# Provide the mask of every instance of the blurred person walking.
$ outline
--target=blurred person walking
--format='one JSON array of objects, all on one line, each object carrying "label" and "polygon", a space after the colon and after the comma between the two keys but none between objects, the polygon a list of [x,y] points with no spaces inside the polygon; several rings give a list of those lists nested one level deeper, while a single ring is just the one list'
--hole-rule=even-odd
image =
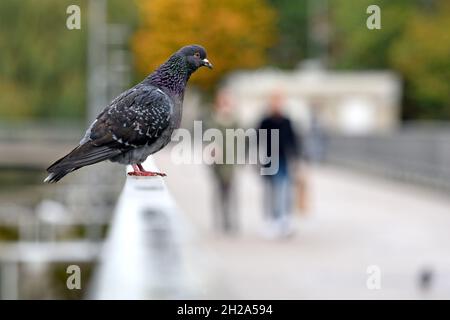
[{"label": "blurred person walking", "polygon": [[307,141],[305,141],[305,153],[308,160],[315,163],[322,163],[326,156],[327,139],[325,131],[319,117],[317,110],[318,106],[313,105],[311,109],[313,110],[310,121],[310,125],[307,137]]},{"label": "blurred person walking", "polygon": [[214,128],[220,130],[224,139],[222,145],[216,145],[214,151],[220,153],[219,155],[215,154],[210,155],[218,158],[223,159],[222,163],[213,163],[211,167],[216,186],[214,200],[214,224],[216,228],[225,233],[236,233],[238,226],[236,212],[234,188],[234,179],[235,165],[226,163],[227,152],[231,152],[227,148],[226,133],[226,129],[236,129],[237,123],[233,114],[233,107],[232,98],[228,92],[224,91],[219,91],[216,97],[214,107],[214,111],[207,123],[207,128]]},{"label": "blurred person walking", "polygon": [[269,157],[273,157],[277,155],[272,155],[272,148],[270,136],[272,130],[279,130],[278,152],[279,168],[277,172],[273,175],[267,175],[263,177],[265,181],[265,206],[266,210],[265,215],[268,223],[266,233],[267,237],[284,237],[289,236],[293,232],[291,212],[292,210],[292,186],[298,165],[297,161],[301,153],[301,138],[295,131],[289,118],[283,114],[284,102],[284,97],[281,92],[274,92],[270,98],[268,109],[269,111],[268,115],[262,119],[258,129],[263,129],[267,130],[267,141],[262,141],[260,136],[258,139],[258,148],[264,147],[267,148],[266,153]]}]

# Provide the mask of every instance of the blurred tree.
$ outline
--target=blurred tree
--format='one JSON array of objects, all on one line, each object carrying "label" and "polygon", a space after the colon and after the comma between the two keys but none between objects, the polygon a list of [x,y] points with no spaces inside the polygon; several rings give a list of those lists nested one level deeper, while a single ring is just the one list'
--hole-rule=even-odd
[{"label": "blurred tree", "polygon": [[396,42],[390,50],[390,59],[392,66],[402,72],[409,87],[409,94],[416,103],[407,110],[406,118],[435,119],[450,120],[450,2],[442,0],[428,10],[419,11],[408,21],[404,33]]},{"label": "blurred tree", "polygon": [[[308,17],[316,0],[146,0],[137,0],[139,11],[133,3],[120,0],[108,0],[108,22],[128,23],[132,30],[137,24],[139,13],[141,25],[131,42],[140,79],[161,63],[175,50],[185,44],[194,42],[205,46],[215,67],[214,71],[196,73],[192,80],[206,89],[213,89],[221,77],[228,72],[240,68],[256,68],[266,63],[290,69],[307,56],[308,44]],[[405,95],[403,117],[407,119],[450,119],[450,34],[450,3],[444,0],[327,0],[331,25],[330,64],[333,68],[352,69],[391,69],[399,71],[405,80]],[[86,91],[86,14],[87,0],[1,0],[0,5],[0,120],[28,117],[41,118],[82,118],[85,113]],[[66,7],[74,3],[81,7],[82,30],[66,30]],[[366,29],[367,8],[371,3],[381,7],[381,30]]]},{"label": "blurred tree", "polygon": [[[84,113],[85,91],[84,81],[85,73],[85,44],[84,19],[82,18],[82,30],[71,31],[66,28],[66,7],[74,1],[46,0],[42,1],[22,0],[24,1],[2,0],[0,6],[0,118],[5,119],[28,117],[78,117]],[[83,11],[84,5],[84,0],[79,4]]]},{"label": "blurred tree", "polygon": [[[400,72],[405,82],[403,108],[403,119],[429,119],[450,120],[450,34],[450,6],[447,0],[361,0],[357,1],[349,0],[336,0],[330,2],[332,14],[333,33],[331,49],[332,64],[335,68],[348,69],[392,69]],[[366,8],[372,4],[377,4],[381,9],[381,30],[369,30],[366,26]]]},{"label": "blurred tree", "polygon": [[149,73],[162,63],[176,50],[185,45],[192,43],[202,44],[207,49],[209,59],[214,65],[214,72],[201,72],[193,75],[192,81],[204,88],[210,90],[214,88],[220,78],[229,71],[241,68],[256,68],[266,63],[266,52],[275,39],[275,26],[276,12],[263,0],[229,0],[225,1],[207,0],[139,0],[138,4],[141,15],[141,27],[136,33],[132,43],[137,70],[144,75]]},{"label": "blurred tree", "polygon": [[[416,8],[418,0],[398,0],[394,1],[388,0],[335,0],[330,3],[333,28],[331,51],[332,62],[335,67],[345,69],[370,69],[385,68],[389,67],[389,49],[398,39],[399,35],[401,35],[409,19]],[[366,27],[366,21],[369,16],[366,12],[368,5],[378,5],[381,9],[381,30],[371,30]]]},{"label": "blurred tree", "polygon": [[[87,17],[86,12],[87,0],[43,0],[39,1],[29,0],[0,0],[0,119],[43,118],[69,118],[80,119],[85,115],[86,93],[86,71]],[[108,14],[111,22],[127,23],[132,27],[137,15],[135,6],[120,0],[108,0]],[[81,11],[81,30],[70,30],[66,29],[67,7],[72,4],[80,5]]]},{"label": "blurred tree", "polygon": [[269,49],[270,59],[272,64],[283,68],[294,68],[300,61],[306,57],[307,49],[308,14],[308,0],[298,0],[294,1],[290,0],[270,0],[270,2],[274,8],[278,11],[277,28],[277,40],[273,46]]},{"label": "blurred tree", "polygon": [[127,24],[129,28],[133,30],[138,27],[138,9],[135,3],[131,1],[115,0],[108,0],[108,18],[109,22],[116,23]]}]

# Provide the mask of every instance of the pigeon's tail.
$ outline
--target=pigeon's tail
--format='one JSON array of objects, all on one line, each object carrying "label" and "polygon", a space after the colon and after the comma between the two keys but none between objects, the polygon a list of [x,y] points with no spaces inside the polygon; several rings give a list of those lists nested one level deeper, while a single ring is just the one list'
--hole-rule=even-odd
[{"label": "pigeon's tail", "polygon": [[48,175],[44,182],[47,183],[54,183],[62,179],[65,175],[82,167],[106,160],[121,153],[121,150],[113,149],[107,146],[101,146],[97,147],[90,142],[86,143],[78,146],[65,156],[57,161],[47,168]]}]

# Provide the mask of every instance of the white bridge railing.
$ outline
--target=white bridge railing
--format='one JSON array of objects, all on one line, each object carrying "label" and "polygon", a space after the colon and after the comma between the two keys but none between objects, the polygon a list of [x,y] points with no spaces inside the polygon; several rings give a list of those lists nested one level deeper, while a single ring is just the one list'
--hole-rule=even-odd
[{"label": "white bridge railing", "polygon": [[[162,177],[132,177],[128,176],[123,190],[119,198],[110,229],[91,287],[89,299],[137,299],[194,298],[198,295],[197,288],[202,287],[198,284],[200,280],[198,270],[194,264],[197,260],[195,251],[192,245],[192,233],[188,224],[180,213],[165,184]],[[143,165],[147,170],[158,171],[150,156]]]}]

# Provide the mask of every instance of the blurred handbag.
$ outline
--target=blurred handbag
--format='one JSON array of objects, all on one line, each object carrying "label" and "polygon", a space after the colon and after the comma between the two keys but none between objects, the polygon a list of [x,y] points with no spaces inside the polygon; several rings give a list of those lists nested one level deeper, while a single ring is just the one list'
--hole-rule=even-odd
[{"label": "blurred handbag", "polygon": [[295,181],[295,199],[296,205],[302,215],[307,213],[309,209],[309,197],[307,175],[305,174],[305,170],[306,169],[302,168],[298,170],[297,171]]}]

